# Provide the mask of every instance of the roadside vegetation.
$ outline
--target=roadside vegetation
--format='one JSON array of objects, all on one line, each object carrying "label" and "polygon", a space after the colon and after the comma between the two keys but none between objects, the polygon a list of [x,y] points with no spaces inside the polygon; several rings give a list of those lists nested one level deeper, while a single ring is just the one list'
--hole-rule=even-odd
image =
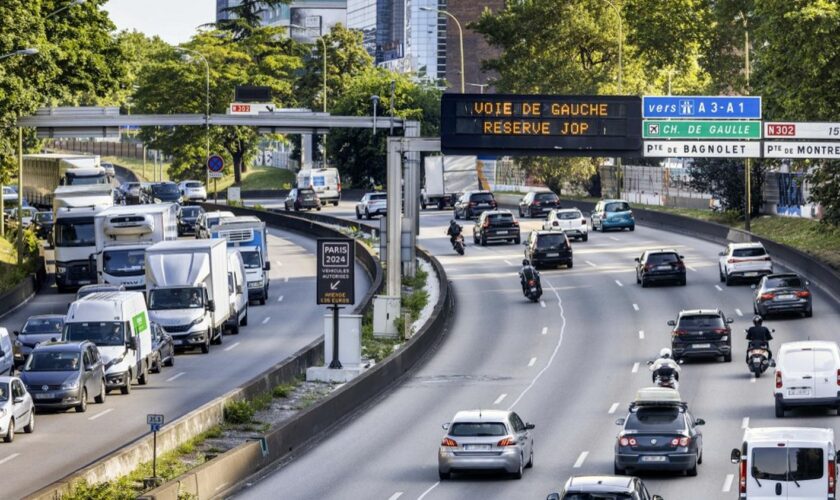
[{"label": "roadside vegetation", "polygon": [[16,242],[17,232],[15,227],[10,228],[6,227],[6,233],[0,240],[0,295],[12,289],[27,276],[36,271],[39,254],[38,240],[32,231],[24,230],[24,262],[22,266],[18,266],[18,259]]}]

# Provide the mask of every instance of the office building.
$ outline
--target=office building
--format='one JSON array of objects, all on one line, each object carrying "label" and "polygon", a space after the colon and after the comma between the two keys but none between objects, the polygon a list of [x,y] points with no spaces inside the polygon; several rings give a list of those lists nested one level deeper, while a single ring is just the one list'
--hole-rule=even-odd
[{"label": "office building", "polygon": [[[282,26],[289,27],[291,35],[295,40],[305,43],[313,43],[320,37],[329,32],[336,23],[347,24],[347,0],[295,0],[290,4],[266,8],[262,13],[262,24],[269,26]],[[241,0],[216,0],[217,20],[227,19],[228,15],[223,9],[239,4]],[[300,28],[291,28],[292,24]]]},{"label": "office building", "polygon": [[[464,51],[466,56],[464,61],[465,89],[466,93],[494,92],[493,86],[479,87],[486,84],[495,77],[494,73],[481,70],[481,62],[498,57],[500,51],[489,46],[483,35],[467,28],[468,24],[478,20],[484,9],[488,8],[495,13],[505,9],[505,0],[448,0],[446,10],[457,17],[463,29]],[[445,76],[448,86],[447,92],[460,92],[460,53],[458,29],[454,22],[447,17],[446,41],[445,46]]]}]

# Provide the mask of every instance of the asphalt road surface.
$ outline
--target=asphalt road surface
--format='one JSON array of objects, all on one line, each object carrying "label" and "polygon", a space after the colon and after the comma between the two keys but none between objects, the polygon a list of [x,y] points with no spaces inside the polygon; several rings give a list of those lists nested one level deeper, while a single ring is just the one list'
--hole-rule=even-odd
[{"label": "asphalt road surface", "polygon": [[[695,416],[704,419],[704,460],[697,477],[656,474],[642,476],[650,491],[667,499],[702,500],[737,497],[737,468],[728,461],[731,448],[740,446],[744,426],[835,426],[835,412],[795,410],[784,419],[774,418],[772,373],[755,381],[743,363],[744,331],[752,317],[752,292],[748,286],[726,287],[718,281],[718,244],[637,225],[636,232],[591,233],[588,243],[574,242],[574,268],[542,271],[544,295],[541,304],[528,302],[522,295],[517,275],[524,247],[504,244],[481,247],[472,244],[472,227],[463,221],[468,247],[463,258],[454,253],[444,232],[452,212],[423,211],[420,242],[439,258],[454,286],[456,310],[447,336],[435,352],[407,381],[327,438],[238,494],[242,498],[269,498],[281,490],[286,499],[429,499],[544,498],[550,491],[558,491],[570,475],[612,474],[617,418],[623,417],[637,389],[651,385],[646,361],[654,359],[661,348],[670,346],[668,321],[684,308],[720,308],[733,319],[733,362],[697,361],[683,365],[680,391]],[[437,480],[437,449],[444,432],[440,427],[461,409],[513,409],[535,426],[535,466],[519,481],[497,476],[456,476],[442,483]],[[782,342],[809,339],[836,339],[839,306],[821,290],[814,290],[814,318],[770,319],[766,324],[775,330],[774,352]],[[686,257],[688,286],[642,288],[635,283],[634,260],[646,248],[675,247]],[[323,209],[322,213],[353,217],[353,203]],[[527,219],[522,222],[524,235],[542,223]]]},{"label": "asphalt road surface", "polygon": [[[208,355],[188,351],[176,356],[175,366],[152,375],[148,386],[134,386],[130,395],[124,396],[112,391],[103,405],[89,404],[86,414],[73,412],[36,414],[36,431],[32,434],[19,434],[13,443],[0,445],[0,468],[4,475],[1,498],[20,498],[148,433],[145,417],[147,413],[161,413],[170,422],[247,381],[308,344],[323,333],[323,316],[327,311],[315,305],[315,241],[298,234],[269,229],[269,254],[272,264],[269,300],[265,306],[251,304],[249,311],[249,325],[241,329],[239,335],[225,335],[222,346],[212,346]],[[19,330],[30,315],[65,312],[75,294],[57,294],[53,285],[24,306],[0,321],[9,331]],[[363,297],[371,284],[363,268],[357,265],[357,297]]]}]

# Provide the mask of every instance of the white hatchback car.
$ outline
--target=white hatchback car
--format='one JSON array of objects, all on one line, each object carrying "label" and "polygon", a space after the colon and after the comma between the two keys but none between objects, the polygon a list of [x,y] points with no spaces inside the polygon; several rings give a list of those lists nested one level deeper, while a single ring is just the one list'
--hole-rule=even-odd
[{"label": "white hatchback car", "polygon": [[194,202],[198,201],[205,202],[207,199],[207,195],[205,187],[200,181],[188,180],[180,183],[178,187],[181,194],[181,198],[183,202]]},{"label": "white hatchback car", "polygon": [[719,276],[721,282],[725,282],[728,287],[738,280],[759,280],[762,276],[773,273],[773,263],[761,242],[752,242],[750,243],[729,243],[723,252],[719,252]]},{"label": "white hatchback car", "polygon": [[799,341],[781,344],[777,357],[774,394],[775,400],[775,415],[779,418],[784,417],[786,410],[792,407],[826,407],[840,411],[840,348],[835,341]]},{"label": "white hatchback car", "polygon": [[17,377],[3,376],[0,380],[0,435],[6,443],[14,441],[16,429],[22,428],[27,433],[32,433],[35,428],[35,422],[34,407],[32,399],[21,380]]},{"label": "white hatchback car", "polygon": [[588,241],[588,229],[587,220],[578,208],[570,208],[568,209],[555,209],[550,211],[543,225],[543,230],[551,231],[552,230],[562,230],[571,238],[577,238],[583,241]]}]

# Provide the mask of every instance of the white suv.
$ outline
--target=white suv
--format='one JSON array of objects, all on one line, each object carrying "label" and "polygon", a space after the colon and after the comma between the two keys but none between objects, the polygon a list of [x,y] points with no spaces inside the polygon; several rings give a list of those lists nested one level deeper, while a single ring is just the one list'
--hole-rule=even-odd
[{"label": "white suv", "polygon": [[588,231],[587,220],[577,208],[571,208],[569,209],[554,209],[550,211],[543,225],[543,230],[551,231],[554,230],[562,230],[571,238],[577,238],[583,241],[588,241]]},{"label": "white suv", "polygon": [[754,280],[759,280],[762,276],[773,273],[773,265],[770,257],[761,243],[755,242],[751,243],[730,243],[723,252],[719,252],[719,276],[721,282],[725,282],[727,286],[732,285],[734,281],[739,279]]},{"label": "white suv", "polygon": [[183,202],[189,202],[200,201],[205,202],[207,199],[207,195],[205,187],[201,182],[192,180],[179,182],[179,189]]},{"label": "white suv", "polygon": [[387,194],[379,192],[366,193],[358,204],[357,202],[355,210],[356,218],[360,220],[363,216],[369,219],[375,215],[380,215],[385,216],[387,212]]}]

